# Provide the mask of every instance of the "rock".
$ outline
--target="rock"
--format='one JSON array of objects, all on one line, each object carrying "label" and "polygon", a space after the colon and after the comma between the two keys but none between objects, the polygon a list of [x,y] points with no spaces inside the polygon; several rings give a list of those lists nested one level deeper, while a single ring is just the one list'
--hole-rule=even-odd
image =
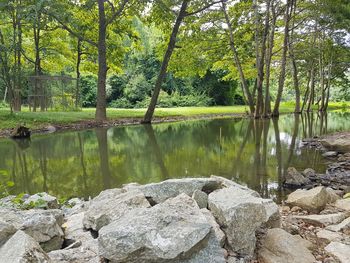
[{"label": "rock", "polygon": [[4,222],[0,220],[0,247],[16,232],[16,228],[12,225],[6,222]]},{"label": "rock", "polygon": [[302,208],[298,206],[293,206],[290,211],[293,212],[298,212],[302,211]]},{"label": "rock", "polygon": [[57,250],[49,252],[48,255],[53,263],[78,263],[82,262],[87,263],[98,263],[102,262],[99,256],[94,252],[86,248],[76,248],[72,249],[62,250]]},{"label": "rock", "polygon": [[92,229],[98,231],[102,227],[116,220],[122,216],[128,211],[137,208],[145,208],[150,207],[149,203],[142,192],[138,190],[134,190],[126,192],[121,189],[112,189],[103,191],[96,197],[92,200],[85,214],[83,222],[85,229]]},{"label": "rock", "polygon": [[345,231],[349,229],[350,229],[350,217],[344,220],[340,223],[336,225],[331,225],[325,228],[328,230],[330,230],[336,232],[340,232]]},{"label": "rock", "polygon": [[295,220],[301,220],[310,224],[320,226],[326,226],[334,224],[337,224],[341,222],[345,219],[350,215],[349,213],[337,213],[335,214],[329,214],[313,215],[309,215],[293,216],[292,218]]},{"label": "rock", "polygon": [[309,190],[298,189],[290,194],[289,195],[285,203],[291,206],[298,206],[305,210],[318,213],[319,212],[323,209],[325,208],[326,204],[330,202],[330,198],[327,191],[325,187],[320,186]]},{"label": "rock", "polygon": [[323,152],[322,156],[327,158],[330,157],[336,157],[338,154],[338,152],[334,151],[328,151],[324,153]]},{"label": "rock", "polygon": [[324,248],[330,254],[333,256],[342,263],[349,263],[350,255],[350,245],[343,244],[339,242],[332,242]]},{"label": "rock", "polygon": [[207,221],[212,227],[214,231],[216,237],[219,242],[220,246],[223,247],[225,242],[226,237],[225,236],[224,232],[220,229],[220,227],[216,221],[214,217],[208,209],[204,208],[200,210],[204,215],[207,220]]},{"label": "rock", "polygon": [[[213,233],[211,226],[193,199],[185,194],[180,194],[179,196],[169,199],[163,203],[147,208],[134,209],[110,224],[100,229],[98,238],[100,255],[114,263],[121,262],[139,263],[148,262],[200,262],[193,259],[194,253],[203,253],[208,256],[210,254],[215,255],[215,261],[209,262],[224,262],[224,253],[219,244]],[[209,254],[202,251],[209,246],[214,247]],[[211,243],[216,241],[216,245]]]},{"label": "rock", "polygon": [[319,239],[323,239],[327,241],[327,242],[338,241],[342,239],[342,235],[340,233],[327,230],[326,229],[322,229],[322,230],[316,233],[316,235]]},{"label": "rock", "polygon": [[204,192],[200,190],[195,190],[193,193],[192,197],[197,203],[200,209],[201,208],[207,208],[208,199],[208,195]]},{"label": "rock", "polygon": [[326,189],[329,196],[329,203],[333,203],[337,201],[339,198],[340,200],[340,196],[338,195],[337,195],[336,191],[329,187],[326,188]]},{"label": "rock", "polygon": [[348,199],[341,199],[336,201],[335,203],[335,207],[336,207],[343,210],[348,211],[350,211],[350,198],[346,198]]},{"label": "rock", "polygon": [[310,177],[315,177],[316,175],[316,174],[315,170],[314,170],[310,168],[306,168],[302,173],[305,177],[309,178]]},{"label": "rock", "polygon": [[297,171],[294,167],[289,167],[285,176],[285,180],[284,183],[286,186],[295,187],[299,187],[307,184],[310,183],[310,180]]},{"label": "rock", "polygon": [[219,186],[218,189],[224,188],[233,187],[243,190],[250,193],[252,195],[256,197],[261,197],[259,193],[245,186],[239,184],[231,180],[227,179],[226,178],[213,175],[212,174],[210,178],[215,180],[216,181],[220,184],[220,188]]},{"label": "rock", "polygon": [[153,183],[141,186],[132,184],[123,187],[128,191],[137,189],[143,193],[146,197],[148,199],[152,200],[153,203],[158,204],[164,202],[166,199],[174,197],[182,193],[192,196],[195,190],[200,190],[206,192],[210,192],[220,187],[220,183],[216,180],[212,178],[185,178],[181,179],[171,179],[158,183]]},{"label": "rock", "polygon": [[55,216],[51,212],[33,210],[29,210],[28,213],[24,214],[23,219],[23,223],[21,227],[24,232],[32,237],[38,242],[39,242],[42,248],[47,252],[54,250],[60,249],[63,243],[63,232],[59,225]]},{"label": "rock", "polygon": [[329,136],[321,140],[320,141],[323,146],[329,150],[334,151],[340,152],[341,153],[345,153],[350,152],[350,133],[346,133],[344,134],[337,134]]},{"label": "rock", "polygon": [[293,238],[299,242],[300,242],[300,244],[310,250],[314,249],[315,247],[313,243],[308,240],[307,240],[303,238],[299,235],[293,235]]},{"label": "rock", "polygon": [[11,138],[16,139],[21,139],[30,138],[31,134],[31,133],[30,129],[24,126],[17,126],[12,132],[10,136]]},{"label": "rock", "polygon": [[273,200],[269,199],[262,199],[262,205],[264,206],[266,214],[266,221],[264,224],[265,227],[270,228],[277,228],[281,226],[281,217],[279,212],[279,208],[278,206]]},{"label": "rock", "polygon": [[67,217],[66,216],[66,221],[62,226],[65,236],[65,245],[70,245],[74,243],[74,242],[81,241],[82,243],[83,244],[92,240],[93,239],[90,232],[85,230],[83,226],[84,212],[79,213],[71,215]]},{"label": "rock", "polygon": [[24,201],[23,205],[27,206],[31,206],[31,205],[37,208],[56,209],[60,208],[58,203],[57,198],[50,195],[45,192],[42,193],[38,193],[29,197],[29,198]]},{"label": "rock", "polygon": [[263,199],[253,196],[249,191],[231,186],[230,187],[217,190],[209,194],[208,201],[208,206],[214,216],[226,235],[228,246],[235,252],[245,256],[252,256],[255,246],[256,239],[255,232],[262,224],[268,221],[267,214],[263,203]]},{"label": "rock", "polygon": [[315,263],[315,258],[311,253],[298,238],[296,238],[285,231],[278,228],[268,230],[266,237],[262,240],[262,246],[258,252],[258,256],[262,263]]},{"label": "rock", "polygon": [[49,258],[39,245],[33,238],[26,234],[22,231],[17,231],[0,249],[0,263],[38,263],[51,262]]}]

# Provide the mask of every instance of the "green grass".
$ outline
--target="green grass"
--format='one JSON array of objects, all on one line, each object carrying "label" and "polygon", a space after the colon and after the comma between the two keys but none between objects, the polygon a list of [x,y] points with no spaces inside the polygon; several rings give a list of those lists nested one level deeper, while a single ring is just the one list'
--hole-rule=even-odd
[{"label": "green grass", "polygon": [[[10,114],[9,109],[0,108],[0,129],[6,129],[15,127],[20,124],[24,124],[33,129],[37,129],[45,126],[49,124],[55,125],[68,124],[81,121],[94,120],[95,108],[86,108],[81,111],[77,112],[29,112],[27,108],[23,108],[23,111],[18,113]],[[234,114],[245,113],[249,110],[247,106],[218,106],[216,107],[191,107],[169,108],[157,108],[155,114],[156,117],[169,117],[184,116],[189,117],[198,115],[225,114]],[[146,109],[119,109],[109,108],[107,111],[108,120],[114,120],[124,118],[143,118]],[[350,108],[350,103],[330,103],[329,108],[331,110],[346,110]],[[294,104],[289,102],[281,104],[280,111],[282,113],[286,113],[293,112],[294,108]]]}]

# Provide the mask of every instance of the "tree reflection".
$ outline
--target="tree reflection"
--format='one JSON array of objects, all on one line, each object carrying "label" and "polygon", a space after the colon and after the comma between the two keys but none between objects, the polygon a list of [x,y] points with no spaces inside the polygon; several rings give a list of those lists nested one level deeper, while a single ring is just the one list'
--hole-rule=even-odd
[{"label": "tree reflection", "polygon": [[98,148],[100,161],[100,169],[102,176],[102,181],[104,189],[107,189],[111,187],[111,174],[109,164],[108,144],[107,139],[107,128],[99,128],[95,130],[95,132],[98,144]]}]

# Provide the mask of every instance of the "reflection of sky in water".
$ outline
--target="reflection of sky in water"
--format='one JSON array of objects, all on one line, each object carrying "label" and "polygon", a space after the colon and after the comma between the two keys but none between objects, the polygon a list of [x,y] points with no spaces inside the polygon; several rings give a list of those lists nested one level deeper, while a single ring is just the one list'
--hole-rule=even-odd
[{"label": "reflection of sky in water", "polygon": [[264,196],[273,196],[279,199],[285,194],[280,186],[284,172],[288,167],[293,166],[300,170],[310,167],[321,173],[327,169],[322,156],[313,149],[300,148],[302,138],[308,137],[350,128],[349,114],[329,114],[327,118],[315,115],[298,116],[295,120],[294,115],[282,115],[278,122],[244,119],[222,119],[159,124],[151,126],[140,125],[102,129],[34,136],[28,146],[8,140],[0,140],[0,171],[4,171],[0,177],[1,182],[14,181],[16,186],[10,192],[15,194],[25,192],[31,193],[45,191],[62,197],[81,196],[94,196],[102,190],[108,188],[118,187],[125,183],[138,182],[142,184],[161,181],[170,178],[209,176],[213,174],[225,177],[246,185],[258,191]]}]

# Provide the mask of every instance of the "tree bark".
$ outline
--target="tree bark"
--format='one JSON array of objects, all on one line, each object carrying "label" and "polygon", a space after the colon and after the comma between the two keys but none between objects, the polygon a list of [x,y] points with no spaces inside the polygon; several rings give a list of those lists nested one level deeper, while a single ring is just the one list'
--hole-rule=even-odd
[{"label": "tree bark", "polygon": [[80,70],[81,58],[82,54],[81,39],[78,39],[77,46],[77,53],[76,70],[76,84],[75,107],[77,109],[81,106],[80,103],[80,74],[81,76]]},{"label": "tree bark", "polygon": [[162,84],[166,75],[168,65],[176,43],[176,38],[181,24],[186,15],[186,11],[189,1],[190,0],[183,0],[180,10],[176,19],[175,25],[174,25],[168,45],[167,49],[162,62],[161,69],[156,82],[152,96],[151,100],[146,113],[142,122],[143,123],[151,123],[154,113],[155,109],[158,99]]},{"label": "tree bark", "polygon": [[106,45],[106,40],[107,22],[104,4],[105,0],[98,0],[99,25],[98,48],[98,65],[99,63],[98,74],[97,97],[95,118],[97,122],[102,122],[107,120],[106,108],[107,104],[106,99],[106,88],[107,68]]},{"label": "tree bark", "polygon": [[283,48],[281,62],[281,68],[278,85],[278,91],[272,116],[277,117],[279,116],[279,108],[282,96],[285,80],[286,64],[288,47],[289,29],[290,14],[291,0],[287,0],[285,13],[284,18],[285,27],[284,28],[284,35]]}]

